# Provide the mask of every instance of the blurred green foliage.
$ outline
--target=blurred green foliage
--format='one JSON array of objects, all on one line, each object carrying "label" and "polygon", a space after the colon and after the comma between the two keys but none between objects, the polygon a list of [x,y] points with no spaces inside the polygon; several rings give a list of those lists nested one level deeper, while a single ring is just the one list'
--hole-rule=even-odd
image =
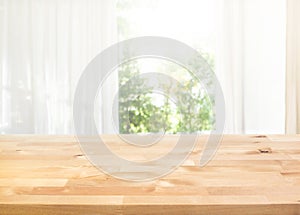
[{"label": "blurred green foliage", "polygon": [[[132,62],[122,64],[118,69],[119,75],[119,126],[120,133],[146,133],[155,132],[178,133],[178,132],[189,133],[211,130],[214,120],[212,109],[214,101],[210,101],[208,96],[196,78],[190,77],[188,72],[183,73],[183,69],[170,63],[162,69],[162,72],[169,73],[167,74],[176,78],[177,75],[180,79],[181,88],[171,85],[171,83],[161,83],[164,90],[164,95],[168,95],[170,93],[170,89],[175,87],[175,91],[180,99],[175,105],[169,96],[159,96],[160,104],[156,104],[154,101],[157,96],[149,88],[144,85],[145,80],[138,77],[141,72],[137,61],[130,61]],[[182,77],[185,73],[186,77]],[[189,92],[189,96],[185,95]],[[134,82],[129,81],[134,79]]]},{"label": "blurred green foliage", "polygon": [[[154,133],[158,132],[175,133],[191,133],[211,130],[215,121],[213,113],[214,101],[210,101],[205,89],[202,88],[198,80],[185,69],[173,63],[164,64],[159,70],[154,72],[161,72],[177,79],[183,87],[175,92],[181,100],[175,104],[172,101],[168,96],[161,96],[159,104],[155,103],[155,94],[151,93],[151,89],[147,88],[143,85],[144,80],[138,77],[142,72],[136,60],[122,64],[118,67],[119,81],[119,131],[124,134],[133,133]],[[118,30],[119,40],[127,39],[129,35],[133,30],[127,21],[125,16],[121,14],[118,18]],[[141,1],[135,0],[119,0],[116,8],[121,12],[127,9],[140,6]],[[208,53],[200,53],[213,70],[214,68],[214,56]],[[195,67],[200,69],[205,66],[202,61],[195,59],[191,64]],[[164,95],[168,95],[169,91],[173,86],[169,83],[163,83]],[[205,82],[210,86],[211,74],[208,70],[204,78],[201,82]],[[156,0],[148,1],[149,6],[155,5]],[[134,84],[128,84],[132,78],[134,78]],[[185,95],[189,92],[189,96]]]}]

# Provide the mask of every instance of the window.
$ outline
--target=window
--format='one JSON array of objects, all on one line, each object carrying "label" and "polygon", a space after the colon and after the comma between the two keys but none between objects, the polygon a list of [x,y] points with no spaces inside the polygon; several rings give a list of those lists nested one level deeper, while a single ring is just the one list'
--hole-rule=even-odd
[{"label": "window", "polygon": [[[214,120],[214,116],[212,111],[214,102],[210,100],[205,90],[193,77],[190,72],[175,63],[160,59],[146,58],[131,61],[124,64],[118,68],[119,76],[119,133],[144,133],[155,132],[178,133],[187,133],[202,132],[211,130]],[[121,0],[117,2],[117,13],[118,37],[119,41],[140,36],[162,36],[176,39],[189,45],[199,51],[214,70],[215,54],[216,22],[215,20],[216,7],[216,1],[204,1],[194,0],[184,1],[156,0],[147,1],[127,0]],[[175,103],[168,95],[168,90],[173,87],[171,83],[163,83],[164,93],[157,93],[143,87],[143,79],[138,75],[150,72],[166,74],[179,81],[185,90],[177,93],[182,93],[191,92],[189,97],[182,96],[183,101]],[[135,83],[141,84],[126,85],[126,82],[135,77]]]}]

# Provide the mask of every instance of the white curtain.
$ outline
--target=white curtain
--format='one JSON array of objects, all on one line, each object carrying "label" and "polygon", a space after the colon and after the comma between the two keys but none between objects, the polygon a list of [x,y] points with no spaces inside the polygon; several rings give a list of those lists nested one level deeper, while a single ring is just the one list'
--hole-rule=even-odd
[{"label": "white curtain", "polygon": [[286,133],[291,134],[300,134],[300,37],[300,0],[287,0],[287,51],[286,84]]},{"label": "white curtain", "polygon": [[216,61],[217,65],[216,72],[222,86],[225,98],[226,108],[226,124],[225,133],[284,133],[285,113],[285,40],[286,0],[219,0],[219,23],[217,40]]},{"label": "white curtain", "polygon": [[[115,2],[110,0],[0,0],[0,133],[35,133],[64,134],[73,133],[72,110],[74,91],[80,74],[91,59],[104,48],[116,41],[116,31]],[[285,44],[286,0],[215,0],[217,7],[218,24],[216,38],[217,42],[216,57],[216,71],[224,92],[226,105],[226,124],[225,133],[284,133],[285,117]],[[98,130],[103,133],[114,133],[118,125],[110,119],[111,104],[117,84],[117,77],[112,77],[97,102],[99,113],[96,119]],[[181,40],[173,35],[164,35],[161,31],[166,28],[158,25],[156,35],[168,36]],[[155,21],[147,16],[145,29]],[[289,102],[288,111],[295,111],[296,106]],[[190,23],[168,23],[178,25],[178,29]],[[297,80],[290,76],[294,87],[297,85]],[[296,117],[294,113],[288,116],[292,121]],[[179,35],[192,35],[193,31],[184,33]],[[148,35],[154,35],[153,31],[146,31]],[[182,8],[187,3],[182,2]]]},{"label": "white curtain", "polygon": [[[75,87],[81,73],[90,60],[107,47],[116,41],[116,20],[114,12],[116,2],[109,0],[21,0],[0,0],[0,103],[0,133],[32,133],[65,134],[73,133],[72,108]],[[110,120],[106,119],[107,115],[100,112],[97,122],[100,132],[110,133],[114,130]],[[107,100],[111,99],[111,90],[107,89],[100,97],[102,105],[108,104]],[[110,88],[117,87],[110,84]],[[102,109],[109,109],[108,106]]]}]

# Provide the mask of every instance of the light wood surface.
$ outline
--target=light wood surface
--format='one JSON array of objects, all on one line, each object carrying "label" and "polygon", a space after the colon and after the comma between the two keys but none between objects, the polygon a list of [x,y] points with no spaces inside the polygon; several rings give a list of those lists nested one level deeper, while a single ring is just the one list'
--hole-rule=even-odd
[{"label": "light wood surface", "polygon": [[[226,215],[255,214],[287,214],[296,215],[300,214],[300,136],[260,135],[225,135],[215,158],[204,167],[197,166],[207,136],[201,136],[195,149],[183,164],[172,173],[164,177],[153,181],[143,182],[130,182],[116,179],[103,173],[92,165],[84,156],[75,137],[61,136],[13,135],[9,136],[0,136],[0,214],[39,214],[43,215],[64,214],[82,214],[86,215],[105,214],[218,214]],[[141,161],[155,158],[166,154],[176,143],[177,136],[167,136],[150,148],[137,148],[123,142],[115,136],[105,134],[103,138],[111,151],[127,159]]]}]

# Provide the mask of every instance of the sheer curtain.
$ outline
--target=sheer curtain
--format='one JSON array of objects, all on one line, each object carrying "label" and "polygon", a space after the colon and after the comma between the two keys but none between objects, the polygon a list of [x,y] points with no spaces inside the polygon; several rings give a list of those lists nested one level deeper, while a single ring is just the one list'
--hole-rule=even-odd
[{"label": "sheer curtain", "polygon": [[300,38],[299,40],[300,32],[300,1],[296,0],[287,0],[287,11],[287,55],[286,88],[286,133],[293,134],[300,133],[300,53]]},{"label": "sheer curtain", "polygon": [[[84,68],[91,59],[104,48],[116,41],[116,31],[115,2],[110,0],[22,0],[0,0],[0,133],[35,133],[64,134],[73,133],[72,110],[74,91],[79,77]],[[211,29],[217,29],[217,33],[212,40],[216,39],[216,72],[224,91],[226,106],[226,126],[225,133],[284,133],[285,117],[285,34],[286,0],[206,0],[202,0],[200,4],[216,4],[217,24]],[[96,110],[100,110],[97,122],[99,131],[105,133],[114,133],[117,125],[113,125],[109,112],[114,90],[117,86],[117,77],[112,77],[109,84],[100,96]],[[172,20],[156,20],[145,15],[144,36],[154,35],[171,37],[189,43],[171,34],[164,34],[167,25],[172,26],[179,35],[187,35],[193,38],[194,31],[184,33],[181,28],[190,24],[185,22],[172,23]],[[287,109],[290,114],[286,116],[294,121],[296,104],[290,103]],[[291,83],[294,88],[290,88],[294,92],[297,80],[290,76]],[[163,11],[177,16],[178,12],[170,6],[170,11]],[[189,2],[183,2],[179,11],[184,8]],[[194,28],[202,28],[195,24]],[[201,25],[205,26],[202,19]]]},{"label": "sheer curtain", "polygon": [[[73,98],[76,85],[81,73],[90,60],[103,49],[116,42],[116,20],[114,16],[115,2],[110,0],[42,0],[0,0],[0,99],[0,133],[33,133],[64,134],[73,133],[72,110]],[[100,132],[112,133],[112,127],[104,114],[99,117],[98,124]],[[105,106],[107,100],[112,97],[108,88],[99,98]],[[110,89],[117,86],[110,85]]]},{"label": "sheer curtain", "polygon": [[222,86],[225,98],[226,108],[226,124],[225,133],[284,133],[285,117],[285,52],[286,42],[285,38],[286,4],[286,0],[219,0],[219,30],[217,38],[217,48],[216,52],[217,58],[216,72]]}]

